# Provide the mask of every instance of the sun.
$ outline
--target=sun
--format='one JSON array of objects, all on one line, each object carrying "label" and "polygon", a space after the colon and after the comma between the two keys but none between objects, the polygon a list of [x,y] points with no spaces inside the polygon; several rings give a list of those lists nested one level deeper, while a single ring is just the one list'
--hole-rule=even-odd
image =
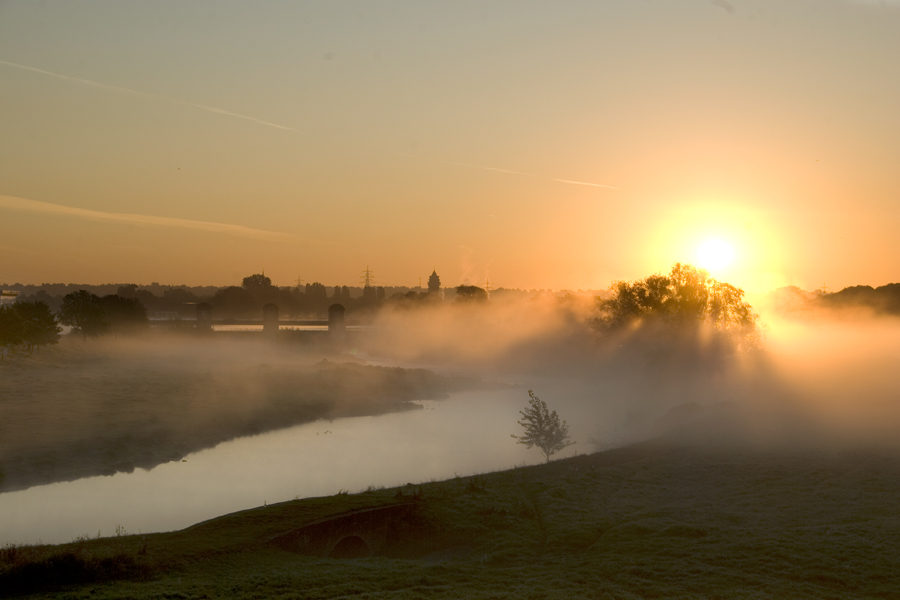
[{"label": "sun", "polygon": [[735,255],[734,247],[729,243],[723,240],[715,238],[704,241],[697,249],[696,255],[697,265],[713,274],[723,271],[734,261]]}]

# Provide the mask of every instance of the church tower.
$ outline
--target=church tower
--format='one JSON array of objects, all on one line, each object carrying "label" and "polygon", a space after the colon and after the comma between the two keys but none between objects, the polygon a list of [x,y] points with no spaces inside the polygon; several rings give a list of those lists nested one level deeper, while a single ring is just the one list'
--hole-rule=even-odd
[{"label": "church tower", "polygon": [[440,294],[441,283],[435,269],[430,276],[428,282],[428,294]]}]

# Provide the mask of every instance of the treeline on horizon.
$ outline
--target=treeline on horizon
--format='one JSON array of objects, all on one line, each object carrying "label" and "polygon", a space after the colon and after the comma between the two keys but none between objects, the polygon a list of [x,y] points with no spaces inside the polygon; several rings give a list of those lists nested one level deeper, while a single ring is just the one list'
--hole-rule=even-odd
[{"label": "treeline on horizon", "polygon": [[[261,316],[262,306],[270,301],[278,305],[282,315],[303,318],[322,318],[331,304],[338,302],[351,312],[387,302],[408,305],[428,296],[428,288],[401,286],[372,286],[369,299],[363,286],[327,286],[317,282],[303,286],[275,286],[263,275],[252,275],[245,280],[262,279],[264,285],[217,286],[164,285],[154,282],[148,285],[110,283],[97,285],[68,283],[0,284],[0,289],[18,292],[17,302],[43,302],[54,312],[59,312],[64,295],[80,290],[102,297],[115,295],[125,298],[137,298],[153,318],[193,319],[196,315],[196,305],[202,302],[212,304],[217,318],[256,318]],[[900,315],[900,283],[890,283],[882,286],[853,285],[836,292],[820,290],[808,291],[796,286],[786,286],[768,293],[767,304],[777,312],[797,316],[806,312],[865,308],[877,314]],[[470,299],[487,299],[486,289],[477,286],[462,285],[440,289],[443,300]],[[491,297],[496,298],[554,292],[548,289],[499,288],[490,292]],[[610,290],[577,290],[577,294],[586,294],[602,298],[609,295]],[[570,290],[557,290],[557,294],[574,293]]]},{"label": "treeline on horizon", "polygon": [[[192,328],[200,305],[209,304],[216,319],[259,319],[265,305],[274,304],[279,308],[280,317],[323,317],[331,304],[340,303],[350,312],[366,319],[385,306],[412,308],[438,305],[445,301],[443,290],[438,287],[428,291],[398,290],[377,286],[365,286],[355,298],[348,286],[327,287],[320,283],[307,284],[305,288],[275,286],[265,274],[254,274],[243,278],[242,285],[219,288],[201,288],[207,295],[199,295],[184,287],[163,288],[161,297],[135,284],[115,285],[115,293],[96,294],[111,291],[114,285],[86,286],[55,284],[40,286],[10,286],[4,289],[18,293],[14,301],[0,306],[0,357],[21,347],[31,353],[33,349],[58,343],[63,330],[60,325],[70,326],[72,332],[85,339],[107,334],[126,335],[148,330],[152,320],[169,328]],[[487,291],[477,286],[461,285],[449,289],[446,300],[455,303],[482,303],[488,299]],[[30,289],[33,293],[27,296],[14,287]],[[504,295],[514,291],[499,289],[494,294]],[[65,295],[50,295],[54,292],[65,291]],[[394,292],[388,297],[387,290]]]},{"label": "treeline on horizon", "polygon": [[[165,285],[154,282],[148,285],[109,283],[100,285],[64,283],[22,284],[0,284],[0,289],[19,292],[18,301],[44,302],[54,313],[59,311],[65,295],[82,289],[100,297],[115,295],[125,298],[138,298],[150,315],[159,318],[195,318],[195,305],[204,302],[210,303],[216,312],[216,318],[260,318],[263,305],[271,301],[278,305],[284,316],[323,318],[329,305],[339,301],[351,312],[385,302],[408,304],[427,296],[427,288],[402,286],[372,286],[373,298],[367,298],[364,286],[326,286],[317,282],[300,287],[264,285],[258,290],[244,286],[207,286]],[[769,292],[768,305],[780,313],[797,315],[818,310],[839,311],[845,309],[865,308],[877,314],[900,315],[900,283],[891,283],[881,286],[853,285],[834,292],[819,290],[807,291],[795,286],[786,286]],[[477,286],[461,285],[442,289],[443,300],[468,299],[486,299],[485,289]],[[495,298],[553,292],[546,289],[497,288],[489,293]],[[609,295],[609,290],[576,290],[581,293],[602,297]],[[569,290],[558,290],[560,294],[573,293]],[[261,275],[253,275],[246,279],[266,277]]]},{"label": "treeline on horizon", "polygon": [[789,286],[777,289],[769,294],[769,302],[776,311],[793,316],[801,316],[805,314],[812,316],[822,311],[836,312],[863,309],[879,315],[887,315],[900,316],[900,283],[891,283],[878,287],[863,285],[850,286],[836,292],[829,292],[821,290],[810,292],[795,286]]},{"label": "treeline on horizon", "polygon": [[[81,287],[60,297],[51,295],[45,287],[58,292],[59,286],[34,286],[32,295],[19,294],[14,302],[0,305],[0,346],[4,353],[22,344],[30,352],[35,347],[58,343],[62,323],[84,338],[107,334],[129,334],[148,329],[152,321],[170,323],[173,328],[192,328],[199,303],[209,303],[215,319],[259,319],[266,304],[277,304],[281,318],[322,318],[331,304],[339,303],[365,323],[383,309],[415,309],[439,306],[445,304],[487,306],[490,299],[535,299],[535,291],[497,289],[490,296],[485,288],[469,285],[427,291],[369,286],[361,288],[362,294],[355,297],[348,286],[327,287],[319,283],[307,284],[304,288],[275,286],[263,273],[244,277],[241,286],[202,289],[208,293],[201,296],[184,287],[169,287],[160,296],[135,284],[117,285],[114,293],[101,296]],[[668,275],[655,274],[640,280],[615,282],[606,293],[587,292],[596,302],[592,315],[581,314],[585,324],[602,338],[632,339],[669,337],[677,345],[683,345],[703,328],[716,333],[713,338],[720,349],[750,349],[760,347],[758,315],[745,299],[743,290],[713,278],[704,270],[677,262]],[[772,292],[767,299],[769,310],[802,318],[815,318],[823,309],[831,313],[860,309],[877,314],[900,315],[900,283],[877,287],[852,286],[835,293],[805,291],[791,285]],[[113,286],[84,286],[106,291]],[[513,305],[490,302],[499,307]],[[570,292],[564,298],[577,297]]]},{"label": "treeline on horizon", "polygon": [[[193,319],[196,315],[196,305],[205,302],[212,305],[215,319],[244,318],[261,318],[263,305],[273,303],[279,306],[281,315],[299,318],[324,318],[330,305],[339,302],[351,313],[388,303],[406,306],[435,300],[435,296],[429,296],[427,288],[399,286],[371,286],[368,290],[361,286],[327,286],[317,282],[301,286],[276,286],[263,274],[255,274],[245,278],[241,286],[209,286],[161,285],[155,282],[149,285],[127,284],[112,284],[90,285],[56,283],[36,285],[14,284],[0,284],[0,288],[20,293],[16,301],[44,302],[53,312],[58,312],[66,295],[81,289],[100,297],[113,296],[138,299],[153,319]],[[487,291],[479,286],[462,285],[453,287],[442,288],[440,297],[444,300],[474,300],[487,299]],[[548,291],[499,288],[489,293],[496,298],[512,295],[525,295]],[[599,290],[577,290],[592,295],[603,295]]]}]

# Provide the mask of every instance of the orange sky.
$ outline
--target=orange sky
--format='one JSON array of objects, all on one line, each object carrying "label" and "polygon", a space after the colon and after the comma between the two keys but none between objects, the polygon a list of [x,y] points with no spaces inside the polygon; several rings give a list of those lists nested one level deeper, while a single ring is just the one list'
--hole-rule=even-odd
[{"label": "orange sky", "polygon": [[119,282],[229,285],[262,268],[279,286],[302,280],[353,285],[368,264],[381,285],[415,285],[436,267],[446,285],[491,281],[494,287],[604,288],[614,279],[633,279],[667,269],[675,261],[696,262],[696,248],[712,237],[732,245],[736,260],[716,276],[755,292],[790,283],[808,288],[900,282],[900,69],[900,2],[855,0],[620,2],[376,3],[3,2],[0,8],[0,283]]}]

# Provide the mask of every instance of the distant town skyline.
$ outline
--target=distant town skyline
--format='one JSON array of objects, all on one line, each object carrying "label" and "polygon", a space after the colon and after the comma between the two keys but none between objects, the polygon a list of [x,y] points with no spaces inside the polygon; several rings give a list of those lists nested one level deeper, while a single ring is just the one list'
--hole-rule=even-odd
[{"label": "distant town skyline", "polygon": [[[5,290],[10,287],[10,293],[18,293],[11,290],[18,288],[33,288],[56,287],[76,288],[80,286],[95,288],[109,288],[123,286],[135,286],[141,289],[151,289],[158,288],[219,289],[227,287],[241,287],[241,281],[218,285],[197,285],[181,282],[104,282],[100,283],[82,282],[50,282],[30,283],[9,281],[11,282],[0,282],[0,286]],[[383,284],[373,283],[371,287],[392,290],[400,289],[413,291],[432,292],[452,290],[460,286],[474,286],[490,291],[507,290],[505,291],[592,292],[605,290],[605,288],[519,288],[495,286],[490,281],[470,283],[462,282],[443,285],[438,276],[436,285],[430,276],[427,282],[404,285]],[[308,292],[311,285],[322,286],[330,296],[336,286],[359,292],[365,288],[364,284],[349,284],[345,282],[326,282],[302,280],[302,284],[296,281],[284,284],[273,281],[272,286],[283,289],[293,288]]]},{"label": "distant town skyline", "polygon": [[226,286],[263,269],[280,286],[297,279],[349,284],[368,263],[384,285],[414,286],[436,268],[445,282],[527,289],[604,289],[616,280],[634,280],[687,261],[752,293],[792,284],[807,289],[884,284],[900,280],[900,111],[900,2],[759,0],[644,2],[363,3],[182,2],[12,2],[0,3],[0,282],[150,282]]}]

